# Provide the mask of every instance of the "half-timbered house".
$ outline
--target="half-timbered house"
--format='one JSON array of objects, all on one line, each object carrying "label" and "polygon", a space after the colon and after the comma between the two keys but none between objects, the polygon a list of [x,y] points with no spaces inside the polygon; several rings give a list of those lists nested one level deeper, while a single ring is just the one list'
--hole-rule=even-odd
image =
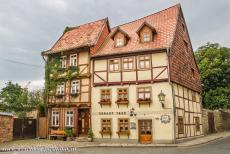
[{"label": "half-timbered house", "polygon": [[[90,116],[91,108],[91,89],[90,60],[90,54],[95,52],[102,43],[105,37],[108,35],[109,31],[108,18],[104,19],[93,22],[75,27],[67,28],[63,34],[53,46],[50,50],[42,52],[42,55],[46,61],[48,66],[49,61],[56,59],[60,62],[60,73],[54,76],[52,73],[47,74],[49,79],[52,81],[58,81],[55,89],[50,89],[47,93],[46,103],[48,108],[48,132],[49,136],[53,135],[56,136],[65,134],[65,130],[68,128],[72,128],[74,136],[86,136],[91,125],[91,120]],[[46,81],[46,84],[49,84],[49,81]]]},{"label": "half-timbered house", "polygon": [[[67,128],[72,128],[75,136],[85,135],[91,127],[96,139],[107,140],[116,140],[131,141],[145,143],[175,143],[179,140],[202,135],[202,124],[200,91],[201,93],[199,71],[195,61],[192,46],[181,7],[179,4],[161,11],[125,24],[120,25],[110,29],[108,19],[104,19],[68,29],[53,46],[50,50],[41,53],[47,59],[55,59],[57,56],[60,60],[63,73],[56,77],[61,78],[68,76],[68,72],[74,67],[78,67],[78,73],[74,72],[71,78],[65,79],[56,86],[54,93],[50,92],[46,99],[48,110],[48,129],[50,135],[53,131],[64,130]],[[51,73],[49,79],[54,80]]]},{"label": "half-timbered house", "polygon": [[200,83],[199,72],[194,57],[192,48],[183,14],[180,5],[176,5],[161,11],[134,21],[117,26],[113,28],[99,49],[91,55],[92,67],[92,95],[91,99],[92,105],[92,127],[96,138],[103,139],[114,139],[121,140],[138,141],[142,143],[173,143],[181,139],[202,135],[201,109],[200,92]]}]

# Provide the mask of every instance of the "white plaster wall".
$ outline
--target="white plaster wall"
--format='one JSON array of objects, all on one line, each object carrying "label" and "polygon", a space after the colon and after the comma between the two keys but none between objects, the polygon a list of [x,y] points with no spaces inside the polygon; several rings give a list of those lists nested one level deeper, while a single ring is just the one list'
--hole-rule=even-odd
[{"label": "white plaster wall", "polygon": [[[96,87],[92,87],[92,127],[94,133],[96,138],[103,138],[99,132],[101,131],[101,118],[112,118],[112,132],[113,130],[112,137],[114,139],[118,139],[119,137],[116,132],[118,131],[118,118],[129,118],[131,122],[136,122],[136,129],[130,129],[130,139],[134,139],[138,140],[138,119],[152,119],[152,126],[153,142],[163,141],[173,141],[174,137],[173,108],[172,92],[171,85],[167,82],[163,82],[161,83],[147,84],[135,85],[113,86]],[[136,102],[137,100],[137,87],[148,87],[151,86],[152,90],[152,101],[151,105],[140,105]],[[119,108],[115,102],[117,99],[117,88],[128,88],[129,92],[129,103],[128,107],[125,105],[120,105]],[[112,89],[112,106],[103,106],[101,107],[98,103],[100,100],[100,89]],[[165,109],[163,109],[159,101],[158,94],[162,91],[166,94]],[[165,124],[161,123],[160,117],[165,114],[170,115],[170,123]],[[129,112],[131,108],[135,108],[135,113],[137,113],[137,117],[130,117]],[[99,112],[113,112],[115,115],[99,115]],[[127,115],[117,115],[116,112],[125,112]],[[127,139],[127,136],[121,136],[121,138]],[[110,138],[110,136],[104,136],[104,138]]]}]

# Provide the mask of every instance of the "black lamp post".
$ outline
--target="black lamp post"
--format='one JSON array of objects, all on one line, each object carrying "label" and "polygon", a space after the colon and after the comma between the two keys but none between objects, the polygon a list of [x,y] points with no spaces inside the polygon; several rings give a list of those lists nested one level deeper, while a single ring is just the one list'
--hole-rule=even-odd
[{"label": "black lamp post", "polygon": [[161,102],[162,106],[162,108],[164,108],[165,96],[166,96],[162,91],[161,89],[161,91],[158,95],[159,101]]}]

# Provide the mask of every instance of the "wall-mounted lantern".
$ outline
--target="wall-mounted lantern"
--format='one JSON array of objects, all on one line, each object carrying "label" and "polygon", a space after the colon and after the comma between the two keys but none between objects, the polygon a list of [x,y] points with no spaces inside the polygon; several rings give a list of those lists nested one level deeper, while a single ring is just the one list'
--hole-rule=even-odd
[{"label": "wall-mounted lantern", "polygon": [[132,108],[130,110],[130,116],[133,117],[131,116],[136,116],[136,113],[134,112],[135,110],[136,109]]},{"label": "wall-mounted lantern", "polygon": [[161,91],[158,95],[159,101],[161,102],[162,106],[162,108],[164,108],[165,98],[166,95],[162,92],[162,89]]}]

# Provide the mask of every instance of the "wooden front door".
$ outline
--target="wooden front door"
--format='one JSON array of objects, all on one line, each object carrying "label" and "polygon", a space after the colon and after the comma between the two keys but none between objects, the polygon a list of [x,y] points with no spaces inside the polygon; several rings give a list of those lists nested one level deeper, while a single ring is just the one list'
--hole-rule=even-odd
[{"label": "wooden front door", "polygon": [[79,136],[82,136],[87,135],[89,128],[89,109],[79,109],[78,114],[79,112],[78,119],[78,130]]},{"label": "wooden front door", "polygon": [[152,120],[140,120],[138,121],[139,137],[139,142],[143,144],[153,143],[152,142]]}]

